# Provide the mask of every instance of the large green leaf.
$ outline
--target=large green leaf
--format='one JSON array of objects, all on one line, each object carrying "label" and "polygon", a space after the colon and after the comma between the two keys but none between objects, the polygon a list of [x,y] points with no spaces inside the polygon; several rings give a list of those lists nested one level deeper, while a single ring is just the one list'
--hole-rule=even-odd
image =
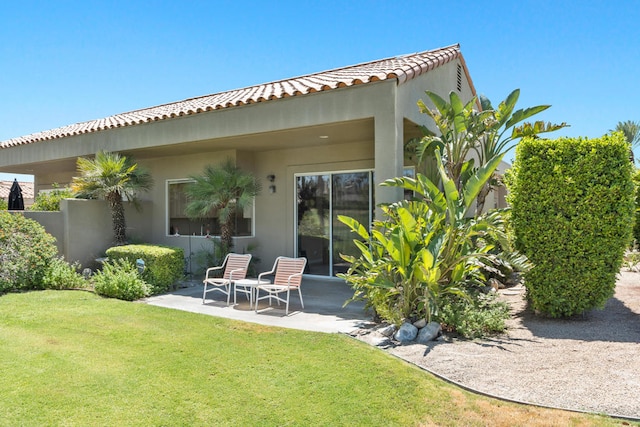
[{"label": "large green leaf", "polygon": [[550,108],[550,105],[538,105],[540,106],[531,107],[524,109],[517,110],[510,118],[505,124],[505,130],[524,120],[541,112],[546,110],[546,109]]},{"label": "large green leaf", "polygon": [[346,225],[354,232],[364,239],[368,241],[370,237],[366,228],[356,220],[350,217],[342,215],[338,215],[338,220]]},{"label": "large green leaf", "polygon": [[500,103],[497,110],[495,112],[495,117],[498,123],[497,128],[501,127],[508,120],[511,115],[516,103],[517,103],[520,93],[520,89],[514,89],[507,97],[507,98]]},{"label": "large green leaf", "polygon": [[518,127],[513,128],[511,139],[515,139],[530,136],[534,136],[539,134],[544,133],[552,132],[565,127],[570,126],[565,123],[557,124],[553,124],[549,122],[537,121],[532,124],[527,122]]},{"label": "large green leaf", "polygon": [[484,95],[480,95],[479,99],[480,101],[481,107],[483,111],[492,110],[493,110],[493,107],[490,100]]},{"label": "large green leaf", "polygon": [[454,128],[457,134],[461,134],[467,130],[467,123],[465,115],[465,108],[460,98],[453,90],[450,94],[450,103],[453,115]]},{"label": "large green leaf", "polygon": [[456,217],[457,206],[459,198],[459,194],[454,181],[449,177],[443,165],[442,158],[440,153],[436,153],[436,157],[438,165],[438,169],[440,173],[441,180],[444,191],[444,196],[446,201],[448,213],[451,218]]},{"label": "large green leaf", "polygon": [[446,117],[450,116],[451,112],[451,108],[449,104],[445,100],[435,93],[430,91],[425,92],[440,114],[441,115]]},{"label": "large green leaf", "polygon": [[491,159],[483,166],[477,169],[475,173],[467,180],[462,190],[463,198],[463,203],[466,209],[468,209],[475,199],[483,187],[492,176],[495,171],[496,170],[505,154],[503,154],[496,156]]},{"label": "large green leaf", "polygon": [[399,207],[397,210],[397,213],[399,221],[399,225],[405,234],[407,243],[409,244],[412,250],[416,245],[417,239],[419,235],[416,231],[417,222],[409,210],[403,207]]}]

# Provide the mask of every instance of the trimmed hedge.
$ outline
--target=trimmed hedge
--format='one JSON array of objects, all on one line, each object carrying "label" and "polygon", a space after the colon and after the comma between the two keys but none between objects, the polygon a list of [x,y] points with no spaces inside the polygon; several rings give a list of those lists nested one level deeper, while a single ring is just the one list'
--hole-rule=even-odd
[{"label": "trimmed hedge", "polygon": [[179,280],[184,277],[184,249],[177,247],[170,247],[158,245],[126,245],[109,248],[106,253],[110,260],[125,259],[131,262],[135,265],[137,259],[142,259],[145,263],[145,270],[141,278],[152,286],[152,294],[158,294],[167,291]]},{"label": "trimmed hedge", "polygon": [[632,165],[629,160],[629,145],[620,133],[596,139],[562,138],[556,140],[526,139],[519,143],[516,152],[516,160],[507,181],[510,192],[508,199],[512,207],[512,221],[517,249],[527,256],[534,266],[525,276],[528,300],[534,310],[554,317],[569,316],[594,308],[601,308],[613,294],[623,255],[631,240],[633,215],[635,210],[632,177]]}]

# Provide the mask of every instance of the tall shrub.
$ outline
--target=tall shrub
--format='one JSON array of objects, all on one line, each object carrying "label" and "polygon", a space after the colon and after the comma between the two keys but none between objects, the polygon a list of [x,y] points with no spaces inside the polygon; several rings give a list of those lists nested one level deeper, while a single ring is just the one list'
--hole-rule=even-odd
[{"label": "tall shrub", "polygon": [[533,309],[554,317],[569,316],[600,307],[613,295],[617,274],[620,268],[624,252],[631,240],[631,224],[634,211],[632,165],[629,160],[629,145],[619,133],[595,139],[561,138],[556,140],[526,139],[517,146],[516,159],[508,183],[510,193],[508,200],[512,207],[512,218],[517,248],[533,262],[534,266],[525,276],[528,299]]},{"label": "tall shrub", "polygon": [[0,211],[0,292],[19,289],[31,289],[44,287],[43,279],[53,258],[57,253],[55,238],[45,231],[44,227],[35,221],[24,217],[22,214],[12,214],[7,211]]}]

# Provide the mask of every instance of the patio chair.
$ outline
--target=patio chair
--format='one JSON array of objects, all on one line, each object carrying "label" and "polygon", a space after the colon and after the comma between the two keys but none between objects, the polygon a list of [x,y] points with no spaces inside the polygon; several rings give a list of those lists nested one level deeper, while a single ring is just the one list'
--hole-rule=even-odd
[{"label": "patio chair", "polygon": [[[245,279],[252,254],[242,254],[228,253],[221,266],[208,268],[203,282],[204,286],[203,297],[203,305],[206,300],[206,295],[208,292],[219,291],[227,296],[227,306],[230,302],[231,288],[235,280]],[[213,277],[215,273],[223,270],[222,277]]]},{"label": "patio chair", "polygon": [[[259,301],[263,299],[269,299],[269,305],[274,298],[278,303],[282,302],[286,303],[285,315],[288,315],[289,302],[290,298],[290,291],[294,289],[298,291],[302,309],[304,306],[301,291],[301,286],[302,276],[306,265],[307,259],[303,257],[298,258],[278,257],[275,262],[271,271],[258,274],[258,280],[259,284],[255,287],[255,310],[257,313]],[[269,281],[263,276],[274,275],[273,282]],[[260,291],[264,291],[266,295],[260,297]],[[286,298],[280,295],[286,293]]]}]

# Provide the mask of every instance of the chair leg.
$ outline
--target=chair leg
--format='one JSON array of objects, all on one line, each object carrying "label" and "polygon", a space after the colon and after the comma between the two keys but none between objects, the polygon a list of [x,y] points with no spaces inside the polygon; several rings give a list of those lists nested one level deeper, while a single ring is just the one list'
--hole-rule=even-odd
[{"label": "chair leg", "polygon": [[203,293],[202,304],[205,304],[206,295],[207,291],[207,285],[205,281]]},{"label": "chair leg", "polygon": [[304,306],[302,296],[301,289],[299,286],[298,289],[301,305],[304,310]]},{"label": "chair leg", "polygon": [[285,316],[289,315],[288,314],[289,303],[290,297],[290,288],[287,288],[287,294],[286,305]]}]

